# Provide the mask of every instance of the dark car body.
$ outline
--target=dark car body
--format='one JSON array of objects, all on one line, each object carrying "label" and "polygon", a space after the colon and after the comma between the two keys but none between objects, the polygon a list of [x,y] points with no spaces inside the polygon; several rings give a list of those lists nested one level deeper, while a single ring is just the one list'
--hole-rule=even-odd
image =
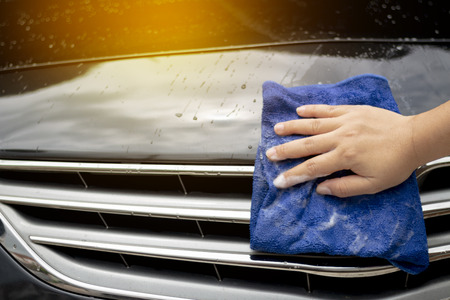
[{"label": "dark car body", "polygon": [[423,274],[408,276],[381,260],[318,255],[279,256],[251,251],[248,245],[248,228],[253,164],[259,140],[263,81],[271,80],[286,86],[333,83],[358,74],[375,73],[386,77],[402,114],[417,114],[437,106],[450,98],[450,5],[429,1],[344,1],[191,1],[39,1],[0,1],[0,208],[1,234],[0,265],[0,295],[5,299],[320,299],[352,298],[359,299],[444,299],[450,297],[450,219],[449,157],[422,166],[417,172],[427,229],[431,264]]}]

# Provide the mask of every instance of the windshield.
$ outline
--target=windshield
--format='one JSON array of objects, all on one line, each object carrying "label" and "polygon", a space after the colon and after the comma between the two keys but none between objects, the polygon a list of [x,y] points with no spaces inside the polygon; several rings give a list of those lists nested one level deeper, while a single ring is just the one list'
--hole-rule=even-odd
[{"label": "windshield", "polygon": [[447,1],[412,0],[408,1],[355,1],[281,0],[276,1],[262,0],[131,0],[127,1],[91,0],[72,0],[68,1],[52,0],[0,0],[0,68],[7,69],[36,64],[97,58],[210,48],[237,47],[255,44],[280,43],[315,40],[390,39],[414,40],[450,38],[450,6]]}]

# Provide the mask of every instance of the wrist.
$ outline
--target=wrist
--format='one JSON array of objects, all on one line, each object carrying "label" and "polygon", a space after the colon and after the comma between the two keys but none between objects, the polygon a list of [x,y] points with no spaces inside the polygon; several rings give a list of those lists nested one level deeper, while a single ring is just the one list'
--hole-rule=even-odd
[{"label": "wrist", "polygon": [[434,109],[411,117],[412,143],[414,151],[416,157],[415,161],[416,167],[423,165],[431,161],[450,154],[450,125],[448,118],[450,115],[450,100],[448,102]]},{"label": "wrist", "polygon": [[413,164],[413,168],[415,169],[426,163],[427,158],[424,158],[424,152],[423,150],[424,146],[423,139],[421,135],[421,126],[422,121],[420,115],[414,115],[409,117],[410,119],[411,142],[413,153],[413,158],[411,162]]}]

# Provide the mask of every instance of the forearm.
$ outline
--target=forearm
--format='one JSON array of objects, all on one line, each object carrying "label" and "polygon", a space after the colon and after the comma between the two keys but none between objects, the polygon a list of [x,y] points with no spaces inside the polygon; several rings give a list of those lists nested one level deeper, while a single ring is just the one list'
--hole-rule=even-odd
[{"label": "forearm", "polygon": [[450,155],[450,101],[447,102],[431,110],[412,117],[413,139],[414,150],[417,158],[416,167],[418,167],[428,162],[445,156]]}]

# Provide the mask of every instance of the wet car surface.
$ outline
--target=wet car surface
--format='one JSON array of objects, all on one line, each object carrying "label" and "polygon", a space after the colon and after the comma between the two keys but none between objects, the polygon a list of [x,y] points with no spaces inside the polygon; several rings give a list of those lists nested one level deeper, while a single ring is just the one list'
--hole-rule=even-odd
[{"label": "wet car surface", "polygon": [[[402,114],[416,114],[435,107],[449,99],[450,41],[449,6],[432,1],[313,1],[197,1],[66,1],[1,1],[0,28],[0,218],[5,228],[1,235],[2,259],[15,266],[0,274],[2,293],[10,299],[20,299],[21,295],[9,292],[18,287],[34,286],[33,295],[55,299],[94,297],[103,298],[216,298],[219,292],[225,298],[277,298],[290,299],[351,297],[358,298],[445,298],[450,288],[446,250],[450,243],[447,235],[448,162],[444,161],[421,182],[421,194],[427,215],[430,249],[436,250],[435,261],[423,275],[408,277],[385,267],[380,261],[336,260],[328,257],[260,258],[248,250],[248,210],[251,187],[251,170],[259,141],[262,82],[272,80],[288,86],[333,83],[357,74],[374,73],[387,77]],[[352,278],[329,276],[335,263],[340,267],[351,267]],[[374,266],[384,275],[363,277],[359,271]],[[444,208],[443,213],[427,206],[438,202]],[[279,266],[270,269],[265,262],[273,260]],[[245,258],[244,263],[231,255],[237,253]]]}]

